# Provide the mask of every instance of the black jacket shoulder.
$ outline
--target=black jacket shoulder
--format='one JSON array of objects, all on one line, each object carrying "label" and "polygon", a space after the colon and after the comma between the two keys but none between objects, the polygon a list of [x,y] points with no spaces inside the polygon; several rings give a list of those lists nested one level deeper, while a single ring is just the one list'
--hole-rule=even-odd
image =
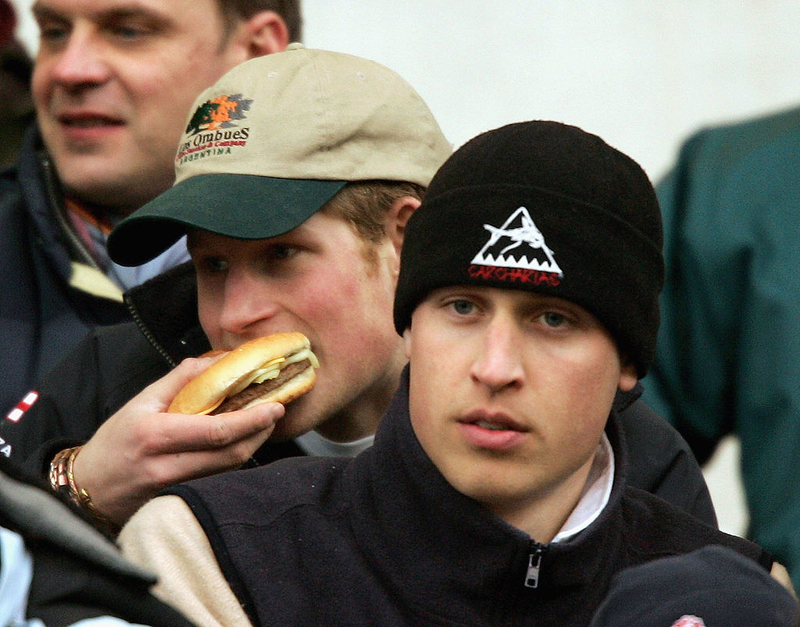
[{"label": "black jacket shoulder", "polygon": [[627,478],[628,485],[641,489],[656,495],[713,527],[717,527],[717,520],[712,500],[700,466],[686,442],[676,429],[660,416],[638,396],[642,393],[642,386],[640,382],[630,394],[619,394],[615,402],[621,429],[627,443],[629,468]]}]

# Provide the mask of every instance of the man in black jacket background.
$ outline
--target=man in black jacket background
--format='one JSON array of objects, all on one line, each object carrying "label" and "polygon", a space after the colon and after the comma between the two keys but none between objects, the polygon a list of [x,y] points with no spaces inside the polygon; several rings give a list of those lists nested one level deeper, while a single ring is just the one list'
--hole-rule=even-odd
[{"label": "man in black jacket background", "polygon": [[189,258],[182,243],[147,265],[137,268],[122,268],[108,258],[105,241],[113,225],[170,186],[174,179],[173,159],[189,107],[198,93],[232,66],[252,56],[284,50],[290,39],[301,37],[298,1],[267,0],[243,3],[232,0],[80,0],[36,0],[32,10],[42,32],[32,74],[32,93],[37,119],[24,138],[15,167],[0,171],[0,416],[6,416],[34,385],[58,360],[93,328],[131,319],[122,301],[123,291]]}]

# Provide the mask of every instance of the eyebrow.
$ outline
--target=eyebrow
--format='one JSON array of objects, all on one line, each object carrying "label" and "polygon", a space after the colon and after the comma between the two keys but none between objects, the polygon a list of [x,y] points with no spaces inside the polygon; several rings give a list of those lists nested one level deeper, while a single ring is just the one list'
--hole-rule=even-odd
[{"label": "eyebrow", "polygon": [[37,1],[32,5],[31,10],[33,14],[36,18],[41,18],[64,19],[63,15],[57,11],[47,6],[43,6]]},{"label": "eyebrow", "polygon": [[[129,3],[107,9],[98,10],[91,14],[91,19],[102,23],[111,22],[132,17],[137,17],[141,16],[161,21],[165,21],[165,17],[155,9],[151,7],[144,7],[135,3]],[[37,0],[31,8],[32,12],[37,19],[42,19],[47,18],[51,19],[68,20],[68,15],[49,6],[42,6],[40,0]]]}]

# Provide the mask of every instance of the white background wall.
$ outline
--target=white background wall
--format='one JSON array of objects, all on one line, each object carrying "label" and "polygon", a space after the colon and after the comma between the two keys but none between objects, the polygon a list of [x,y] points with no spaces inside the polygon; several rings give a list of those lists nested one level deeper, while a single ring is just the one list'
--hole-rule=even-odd
[{"label": "white background wall", "polygon": [[[800,103],[800,2],[793,0],[346,0],[303,0],[306,45],[353,53],[384,63],[409,80],[428,102],[455,147],[476,134],[508,122],[538,118],[566,121],[595,133],[638,160],[655,181],[667,170],[683,137],[701,125],[767,112]],[[735,468],[737,448],[732,442],[707,473],[724,529],[739,532],[745,523]],[[35,48],[36,30],[26,11],[32,0],[14,0],[22,9],[21,35]]]}]

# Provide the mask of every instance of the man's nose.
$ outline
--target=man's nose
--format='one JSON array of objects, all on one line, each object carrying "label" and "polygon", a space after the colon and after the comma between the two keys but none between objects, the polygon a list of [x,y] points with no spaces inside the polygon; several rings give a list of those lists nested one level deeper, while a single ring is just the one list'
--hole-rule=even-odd
[{"label": "man's nose", "polygon": [[245,334],[250,328],[258,323],[268,320],[276,314],[279,308],[272,289],[262,281],[257,280],[250,272],[233,270],[228,273],[224,287],[223,302],[220,312],[220,326],[225,332],[237,335]]},{"label": "man's nose", "polygon": [[505,319],[495,319],[490,322],[484,331],[484,336],[480,345],[479,352],[471,368],[471,377],[478,383],[487,387],[493,392],[520,385],[523,381],[524,373],[521,350],[520,338],[513,321]]},{"label": "man's nose", "polygon": [[110,75],[110,68],[107,62],[105,46],[100,36],[89,26],[76,25],[72,28],[59,52],[51,70],[53,79],[63,86],[70,88],[78,88],[83,86],[100,84],[106,81]]}]

